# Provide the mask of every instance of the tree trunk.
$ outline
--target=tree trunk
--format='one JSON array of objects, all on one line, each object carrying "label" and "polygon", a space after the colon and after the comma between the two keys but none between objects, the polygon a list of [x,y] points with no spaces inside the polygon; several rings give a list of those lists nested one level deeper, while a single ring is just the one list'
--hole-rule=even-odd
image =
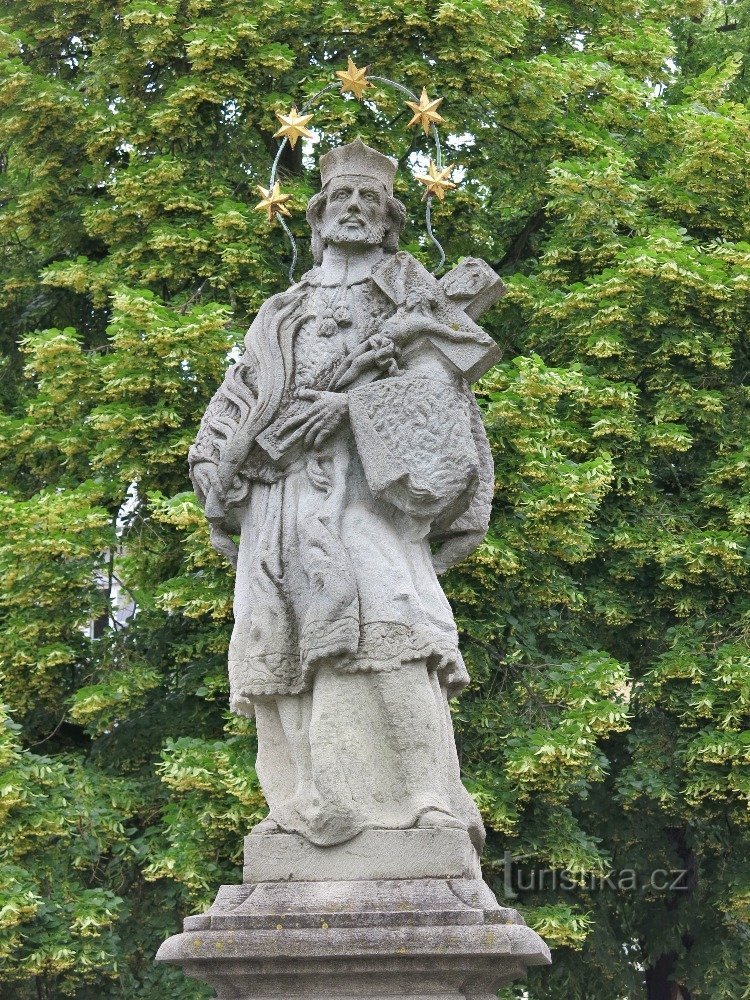
[{"label": "tree trunk", "polygon": [[670,952],[660,956],[656,963],[646,970],[646,978],[647,1000],[692,1000],[691,993],[687,988],[674,981],[672,977],[677,956],[677,952]]}]

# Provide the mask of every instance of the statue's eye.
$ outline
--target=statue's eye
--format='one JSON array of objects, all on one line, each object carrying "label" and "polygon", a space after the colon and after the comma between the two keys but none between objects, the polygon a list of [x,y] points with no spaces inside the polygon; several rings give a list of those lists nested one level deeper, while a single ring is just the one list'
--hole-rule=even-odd
[{"label": "statue's eye", "polygon": [[333,194],[333,200],[338,201],[345,200],[348,196],[346,191],[341,190]]}]

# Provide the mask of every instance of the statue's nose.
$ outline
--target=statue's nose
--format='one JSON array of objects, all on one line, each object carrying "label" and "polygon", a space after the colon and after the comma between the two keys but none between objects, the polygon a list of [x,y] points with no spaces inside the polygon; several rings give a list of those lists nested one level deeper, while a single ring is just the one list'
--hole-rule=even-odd
[{"label": "statue's nose", "polygon": [[345,216],[360,216],[362,213],[362,208],[361,204],[358,200],[350,199],[345,206]]}]

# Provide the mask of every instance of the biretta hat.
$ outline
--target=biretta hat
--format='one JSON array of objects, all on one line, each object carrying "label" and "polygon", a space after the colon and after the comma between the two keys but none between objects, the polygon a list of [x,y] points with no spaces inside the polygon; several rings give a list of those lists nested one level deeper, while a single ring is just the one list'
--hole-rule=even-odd
[{"label": "biretta hat", "polygon": [[377,151],[357,138],[353,142],[337,147],[320,157],[319,165],[323,190],[332,179],[341,176],[357,176],[373,178],[381,183],[389,195],[393,195],[393,179],[397,169],[398,161]]}]

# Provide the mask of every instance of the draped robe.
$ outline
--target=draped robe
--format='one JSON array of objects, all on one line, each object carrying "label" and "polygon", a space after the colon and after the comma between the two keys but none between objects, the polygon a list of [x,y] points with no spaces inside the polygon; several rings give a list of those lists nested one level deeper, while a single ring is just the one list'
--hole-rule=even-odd
[{"label": "draped robe", "polygon": [[[406,252],[385,258],[364,281],[327,286],[320,268],[309,272],[296,286],[267,300],[247,334],[245,354],[231,369],[208,407],[190,457],[192,479],[211,525],[214,544],[236,562],[235,619],[229,654],[231,709],[256,717],[259,750],[256,768],[276,825],[322,846],[344,842],[365,828],[411,828],[427,813],[467,829],[479,847],[484,835],[479,813],[461,782],[448,701],[468,683],[450,607],[436,574],[471,552],[486,532],[493,485],[492,460],[470,383],[497,359],[493,341],[443,293],[439,283]],[[288,444],[283,422],[309,405],[294,395],[301,386],[347,392],[348,419],[316,450]],[[345,389],[335,389],[345,357],[384,326],[398,333],[399,367],[388,374],[374,367]]]}]

